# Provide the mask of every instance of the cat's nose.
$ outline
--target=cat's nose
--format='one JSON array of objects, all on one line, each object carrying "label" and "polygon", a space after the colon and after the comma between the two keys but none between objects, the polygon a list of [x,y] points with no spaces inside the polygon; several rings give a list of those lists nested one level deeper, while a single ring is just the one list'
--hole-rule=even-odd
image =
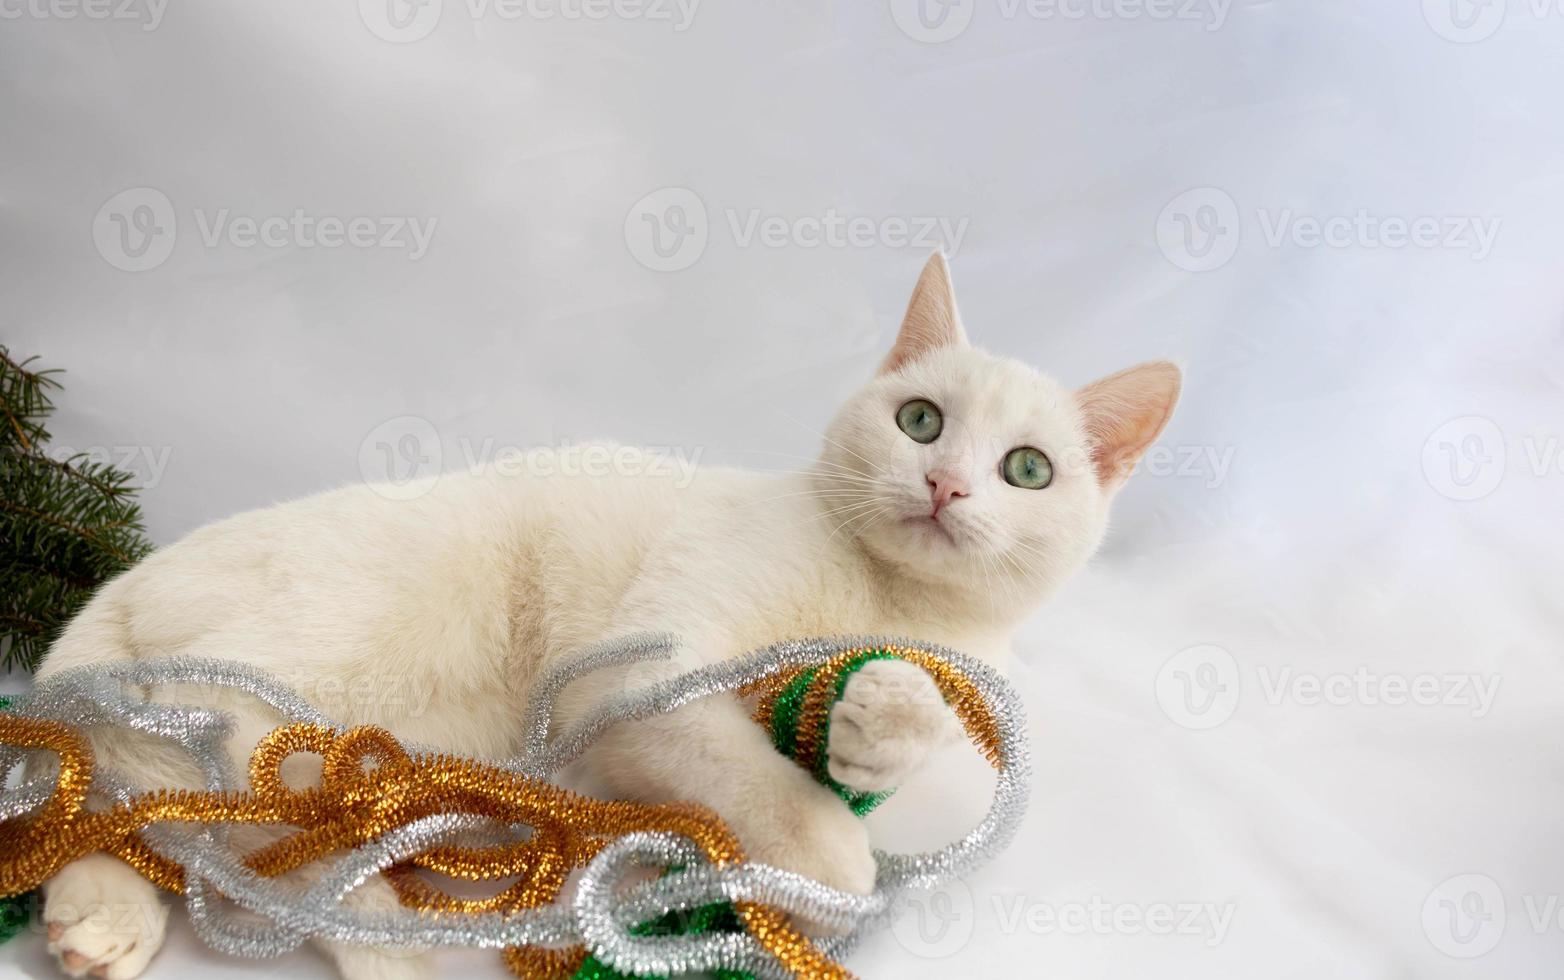
[{"label": "cat's nose", "polygon": [[930,489],[932,507],[931,518],[938,520],[940,511],[948,506],[955,498],[969,495],[969,488],[964,480],[948,472],[936,470],[926,474],[926,481]]}]

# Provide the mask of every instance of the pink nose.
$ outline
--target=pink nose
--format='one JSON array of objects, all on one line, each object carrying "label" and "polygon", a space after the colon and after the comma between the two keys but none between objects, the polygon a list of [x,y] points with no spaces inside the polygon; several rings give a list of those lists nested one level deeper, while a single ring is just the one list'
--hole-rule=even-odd
[{"label": "pink nose", "polygon": [[937,520],[941,510],[947,507],[955,498],[967,496],[970,491],[965,481],[951,474],[941,471],[932,471],[925,476],[930,489],[932,507],[931,518]]}]

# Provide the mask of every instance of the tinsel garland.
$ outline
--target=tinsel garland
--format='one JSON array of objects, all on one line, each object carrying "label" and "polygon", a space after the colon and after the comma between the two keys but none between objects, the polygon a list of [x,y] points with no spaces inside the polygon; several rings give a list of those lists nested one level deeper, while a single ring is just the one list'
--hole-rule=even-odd
[{"label": "tinsel garland", "polygon": [[[795,761],[831,789],[860,817],[865,816],[891,795],[892,791],[857,792],[837,781],[828,772],[829,721],[831,708],[841,699],[852,676],[873,660],[904,659],[898,652],[882,648],[848,652],[823,665],[780,674],[761,685],[752,685],[739,691],[746,696],[765,688],[754,709],[754,719],[767,729],[777,750]],[[687,915],[671,914],[636,926],[633,931],[641,935],[690,935],[713,931],[739,932],[744,926],[729,903],[719,903],[698,908]],[[572,980],[621,980],[626,976],[588,955]],[[718,980],[754,980],[754,975],[738,971],[718,971]],[[808,718],[811,731],[801,733],[800,724]]]},{"label": "tinsel garland", "polygon": [[[7,942],[26,928],[29,921],[29,910],[36,902],[35,895],[29,892],[21,895],[0,898],[0,943]],[[0,695],[0,711],[6,710],[10,705],[10,699]]]},{"label": "tinsel garland", "polygon": [[[505,949],[507,963],[522,977],[567,977],[591,963],[634,977],[728,970],[761,976],[848,976],[838,963],[868,931],[888,921],[901,894],[966,872],[1010,841],[1024,808],[1028,770],[1020,702],[993,670],[954,651],[878,640],[842,639],[787,642],[610,699],[585,721],[554,739],[548,736],[555,696],[584,672],[671,654],[669,637],[637,637],[597,649],[545,676],[532,703],[525,752],[497,766],[405,749],[381,729],[336,727],[293,693],[258,671],[233,663],[171,659],[80,668],[49,677],[0,719],[0,775],[8,776],[25,748],[56,752],[59,768],[0,794],[0,895],[33,888],[71,860],[97,849],[117,854],[159,884],[183,893],[197,933],[216,949],[249,957],[277,955],[312,937],[377,946],[463,945]],[[944,849],[917,855],[876,854],[880,867],[875,894],[854,896],[776,868],[745,862],[738,843],[715,816],[690,805],[656,807],[580,798],[546,782],[610,725],[671,710],[722,691],[756,695],[761,709],[796,717],[792,753],[804,764],[820,767],[830,711],[851,664],[888,653],[924,666],[998,772],[994,803],[978,828]],[[187,749],[206,777],[205,793],[145,791],[93,762],[83,727],[107,725],[160,735]],[[229,687],[261,699],[291,722],[264,738],[252,760],[249,793],[242,793],[222,745],[234,722],[225,711],[148,701],[144,689],[173,684]],[[342,903],[353,889],[383,870],[410,909],[400,913],[368,912]],[[276,843],[242,856],[227,846],[225,827],[242,822],[286,824],[300,829]],[[472,880],[520,879],[489,899],[457,899],[418,877],[418,867]],[[294,791],[282,783],[277,767],[296,751],[318,752],[326,759],[320,788]],[[791,915],[846,933],[815,945],[793,930]],[[624,875],[641,866],[683,869],[626,889]],[[321,872],[307,887],[279,881],[275,876],[310,863]],[[565,877],[575,867],[583,871],[571,899],[558,899]],[[115,801],[111,810],[86,809],[88,789]],[[737,932],[716,928],[730,903]],[[707,926],[699,932],[678,927],[681,920]],[[236,917],[230,903],[258,916]]]}]

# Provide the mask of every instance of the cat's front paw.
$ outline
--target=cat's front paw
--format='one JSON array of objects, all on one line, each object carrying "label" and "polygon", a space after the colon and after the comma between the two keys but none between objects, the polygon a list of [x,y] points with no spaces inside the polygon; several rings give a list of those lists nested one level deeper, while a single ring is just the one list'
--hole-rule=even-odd
[{"label": "cat's front paw", "polygon": [[858,894],[872,893],[877,875],[877,864],[870,845],[866,826],[838,797],[810,779],[801,792],[781,794],[772,799],[756,799],[750,807],[728,819],[752,860],[797,873],[842,891]]},{"label": "cat's front paw", "polygon": [[160,900],[155,887],[121,860],[96,853],[70,863],[45,885],[44,923],[47,929],[49,951],[56,957],[63,971],[71,977],[91,976],[105,980],[128,980],[139,975],[163,942],[168,910]]},{"label": "cat's front paw", "polygon": [[858,792],[876,792],[897,788],[920,767],[934,749],[957,738],[959,725],[936,685],[923,669],[904,660],[872,660],[850,676],[841,698],[831,709],[828,747],[828,772],[835,780]]}]

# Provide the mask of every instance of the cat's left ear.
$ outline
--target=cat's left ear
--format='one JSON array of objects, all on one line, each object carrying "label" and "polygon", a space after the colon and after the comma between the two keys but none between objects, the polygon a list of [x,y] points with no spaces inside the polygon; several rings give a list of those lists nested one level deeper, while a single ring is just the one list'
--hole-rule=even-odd
[{"label": "cat's left ear", "polygon": [[933,350],[951,346],[967,346],[968,342],[957,308],[949,268],[942,253],[936,250],[925,264],[904,317],[896,342],[880,368],[880,374],[892,373]]},{"label": "cat's left ear", "polygon": [[1181,391],[1182,373],[1178,366],[1168,361],[1155,361],[1129,368],[1092,383],[1077,391],[1076,397],[1084,418],[1092,461],[1102,490],[1112,493],[1121,487],[1141,457],[1160,435],[1171,417]]}]

